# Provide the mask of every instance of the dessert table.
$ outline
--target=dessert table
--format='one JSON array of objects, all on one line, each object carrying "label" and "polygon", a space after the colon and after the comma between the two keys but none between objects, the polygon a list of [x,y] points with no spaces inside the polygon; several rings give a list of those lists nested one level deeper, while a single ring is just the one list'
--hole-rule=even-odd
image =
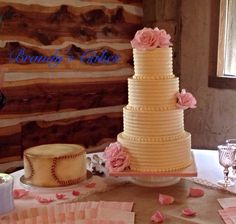
[{"label": "dessert table", "polygon": [[[192,150],[193,152],[199,176],[191,178],[184,178],[180,180],[180,182],[172,186],[164,187],[157,187],[149,188],[135,185],[129,182],[129,178],[121,178],[93,177],[80,187],[80,192],[85,192],[84,197],[80,197],[79,201],[107,201],[130,202],[134,202],[135,223],[140,224],[149,223],[150,216],[157,210],[158,210],[164,213],[166,217],[165,223],[176,223],[180,224],[185,223],[214,224],[219,223],[224,223],[217,211],[222,209],[216,199],[220,198],[235,197],[236,191],[236,186],[230,187],[226,190],[220,189],[216,183],[219,180],[223,178],[223,169],[218,162],[218,152],[210,150]],[[27,200],[20,199],[15,201],[16,210],[18,210],[29,207],[45,206],[32,199],[28,198]],[[175,198],[175,202],[170,205],[161,205],[158,201],[158,196],[160,193],[170,195]],[[190,187],[203,189],[205,193],[203,197],[197,198],[188,197]],[[189,207],[198,213],[193,217],[185,217],[181,215],[181,210],[187,207]],[[19,182],[19,176],[23,175],[23,170],[22,170],[12,173],[15,181],[15,188],[22,188],[22,186]],[[72,189],[64,189],[57,192],[65,192]],[[71,201],[78,201],[78,197],[76,197]],[[96,182],[97,186],[92,186],[92,184]]]}]

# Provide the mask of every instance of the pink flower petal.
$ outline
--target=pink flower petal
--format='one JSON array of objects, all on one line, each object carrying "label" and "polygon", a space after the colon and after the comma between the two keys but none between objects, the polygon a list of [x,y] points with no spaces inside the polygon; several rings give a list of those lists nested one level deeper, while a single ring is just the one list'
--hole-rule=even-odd
[{"label": "pink flower petal", "polygon": [[58,193],[57,192],[56,197],[59,201],[60,200],[65,199],[65,196],[67,195]]},{"label": "pink flower petal", "polygon": [[88,188],[95,188],[96,187],[96,183],[94,182],[93,182],[86,184],[85,187]]},{"label": "pink flower petal", "polygon": [[19,199],[27,195],[28,195],[29,191],[22,189],[14,189],[13,192],[13,198],[15,199]]},{"label": "pink flower petal", "polygon": [[174,197],[168,195],[160,194],[159,195],[159,201],[161,205],[168,205],[173,203],[174,201]]},{"label": "pink flower petal", "polygon": [[189,192],[189,196],[192,197],[202,197],[204,195],[204,191],[202,189],[194,188],[190,188]]},{"label": "pink flower petal", "polygon": [[186,208],[182,210],[182,215],[189,216],[195,216],[196,215],[196,211],[195,213],[191,208]]},{"label": "pink flower petal", "polygon": [[76,196],[80,195],[80,192],[79,191],[73,190],[72,193],[72,195]]},{"label": "pink flower petal", "polygon": [[157,211],[151,216],[150,220],[153,222],[158,223],[162,223],[165,219],[164,215],[159,211]]},{"label": "pink flower petal", "polygon": [[54,200],[50,198],[44,198],[40,196],[36,196],[35,198],[39,203],[46,204],[53,202]]}]

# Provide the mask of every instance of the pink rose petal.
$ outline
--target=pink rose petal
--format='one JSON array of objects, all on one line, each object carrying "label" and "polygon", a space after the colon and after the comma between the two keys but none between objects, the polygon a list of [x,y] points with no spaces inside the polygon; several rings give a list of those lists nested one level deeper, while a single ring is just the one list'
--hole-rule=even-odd
[{"label": "pink rose petal", "polygon": [[80,192],[75,190],[73,190],[72,193],[72,195],[77,196],[81,195],[80,194]]},{"label": "pink rose petal", "polygon": [[88,188],[95,188],[96,187],[96,183],[94,182],[93,182],[86,184],[85,187]]},{"label": "pink rose petal", "polygon": [[182,210],[182,214],[186,216],[195,216],[196,215],[196,211],[195,213],[191,208],[186,208]]},{"label": "pink rose petal", "polygon": [[173,203],[174,201],[174,197],[168,195],[160,194],[159,195],[159,201],[161,205],[168,205]]},{"label": "pink rose petal", "polygon": [[162,223],[165,219],[164,215],[159,211],[157,211],[152,215],[150,220],[155,223]]},{"label": "pink rose petal", "polygon": [[22,189],[14,189],[13,192],[13,198],[15,199],[19,199],[27,195],[28,195],[29,191]]},{"label": "pink rose petal", "polygon": [[204,191],[202,189],[194,188],[190,188],[189,192],[189,196],[192,197],[202,197],[204,195]]},{"label": "pink rose petal", "polygon": [[46,204],[53,202],[54,200],[50,198],[44,198],[40,196],[36,196],[35,198],[39,203]]},{"label": "pink rose petal", "polygon": [[56,197],[59,201],[60,200],[65,199],[65,196],[67,195],[58,193],[57,192]]}]

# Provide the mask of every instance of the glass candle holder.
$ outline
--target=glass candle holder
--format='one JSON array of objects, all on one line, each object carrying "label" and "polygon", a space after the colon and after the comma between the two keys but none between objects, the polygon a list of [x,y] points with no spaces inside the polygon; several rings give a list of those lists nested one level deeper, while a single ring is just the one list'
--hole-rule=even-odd
[{"label": "glass candle holder", "polygon": [[1,173],[0,174],[0,214],[3,214],[8,212],[14,209],[14,204],[13,193],[13,177],[7,174]]},{"label": "glass candle holder", "polygon": [[229,166],[230,168],[233,164],[235,160],[235,147],[231,145],[225,144],[227,145],[219,145],[218,147],[219,157],[219,161],[220,165],[224,167],[224,180],[223,180],[218,181],[218,184],[225,186],[223,187],[233,186],[234,184],[235,183],[231,181],[228,176],[229,172]]},{"label": "glass candle holder", "polygon": [[[226,144],[234,146],[236,149],[236,139],[227,139],[226,142]],[[232,166],[232,171],[233,175],[236,175],[236,157],[235,160]]]}]

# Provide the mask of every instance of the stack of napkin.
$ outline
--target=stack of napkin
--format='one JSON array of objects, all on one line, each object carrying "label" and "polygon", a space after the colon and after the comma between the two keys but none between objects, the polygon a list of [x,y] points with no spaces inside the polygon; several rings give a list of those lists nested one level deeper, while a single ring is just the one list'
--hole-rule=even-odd
[{"label": "stack of napkin", "polygon": [[218,211],[220,212],[219,213],[222,218],[226,224],[236,224],[236,197],[232,197],[234,198],[224,198],[218,199],[218,201],[223,209]]},{"label": "stack of napkin", "polygon": [[0,223],[3,224],[134,224],[135,217],[134,212],[131,212],[133,207],[133,202],[107,202],[101,201],[99,202],[83,202],[60,204],[50,205],[41,207],[33,208],[26,209],[21,211],[15,212],[0,218]]}]

